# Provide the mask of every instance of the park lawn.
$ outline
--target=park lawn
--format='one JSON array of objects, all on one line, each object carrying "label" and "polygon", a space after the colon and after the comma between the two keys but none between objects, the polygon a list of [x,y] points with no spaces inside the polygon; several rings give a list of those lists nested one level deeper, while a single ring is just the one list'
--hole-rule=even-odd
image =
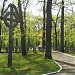
[{"label": "park lawn", "polygon": [[68,54],[75,56],[75,51],[68,51],[70,52],[65,52]]},{"label": "park lawn", "polygon": [[8,57],[7,53],[1,54],[0,55],[0,75],[40,75],[46,73],[57,71],[59,68],[60,67],[51,60],[47,59],[44,58],[44,53],[40,52],[34,53],[31,51],[29,52],[28,53],[26,57],[22,57],[21,53],[13,53],[13,64],[12,68],[7,68],[7,57]]}]

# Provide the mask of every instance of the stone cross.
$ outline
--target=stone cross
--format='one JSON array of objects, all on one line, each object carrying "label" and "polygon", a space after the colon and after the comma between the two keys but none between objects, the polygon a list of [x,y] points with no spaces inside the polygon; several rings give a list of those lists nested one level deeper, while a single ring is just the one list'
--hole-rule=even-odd
[{"label": "stone cross", "polygon": [[14,4],[9,4],[8,7],[10,8],[10,12],[8,12],[4,15],[3,19],[5,24],[9,29],[9,45],[8,58],[8,67],[11,67],[12,65],[12,52],[14,48],[13,47],[13,29],[17,26],[19,21],[18,14],[17,10]]}]

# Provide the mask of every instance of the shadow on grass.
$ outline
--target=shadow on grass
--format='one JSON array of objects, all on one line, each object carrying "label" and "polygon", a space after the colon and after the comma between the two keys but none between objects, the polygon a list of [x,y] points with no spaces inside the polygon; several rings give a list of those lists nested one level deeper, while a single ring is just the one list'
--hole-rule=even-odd
[{"label": "shadow on grass", "polygon": [[13,64],[12,68],[8,68],[4,67],[6,68],[1,67],[5,70],[0,71],[0,73],[1,71],[0,75],[2,75],[1,73],[3,73],[3,75],[35,75],[39,75],[50,72],[55,71],[60,68],[55,65],[57,64],[53,64],[55,63],[51,60],[46,59],[44,58],[44,54],[38,54],[40,53],[32,54],[34,53],[31,53],[27,54],[27,56],[23,57],[22,58],[21,54],[17,55],[19,54],[14,54],[13,57]]},{"label": "shadow on grass", "polygon": [[[18,69],[18,70],[16,68],[12,68],[12,71],[15,72],[15,74],[25,74],[26,75],[27,74],[27,75],[41,75],[43,73],[44,74],[44,73],[49,73],[49,72],[53,71],[54,68],[52,66],[53,66],[53,63],[51,63],[52,62],[52,60],[45,59],[44,56],[42,56],[41,54],[30,54],[27,56],[23,58],[26,59],[26,61],[30,61],[29,62],[23,65],[23,66],[21,65],[21,69]],[[28,67],[27,68],[24,68],[24,65],[28,65]],[[50,67],[51,67],[51,68]],[[56,67],[55,68],[56,68]],[[52,68],[53,68],[53,69]]]},{"label": "shadow on grass", "polygon": [[[54,69],[60,69],[56,67],[51,67],[53,66],[54,66],[54,65],[53,61],[49,59],[45,59],[43,55],[42,57],[41,54],[36,54],[35,56],[35,53],[33,57],[32,58],[32,54],[25,58],[27,60],[31,62],[29,64],[33,65],[32,66],[36,65],[36,69],[37,69],[39,74],[44,73],[46,73],[51,72],[56,70]],[[37,57],[38,57],[38,58],[37,59]],[[55,66],[56,66],[56,65],[55,64]],[[37,75],[37,72],[36,73]]]},{"label": "shadow on grass", "polygon": [[25,74],[25,75],[29,72],[27,71],[31,71],[31,69],[30,68],[23,70],[16,70],[16,68],[11,68],[12,72],[13,72],[12,75],[15,74],[13,75],[21,74]]}]

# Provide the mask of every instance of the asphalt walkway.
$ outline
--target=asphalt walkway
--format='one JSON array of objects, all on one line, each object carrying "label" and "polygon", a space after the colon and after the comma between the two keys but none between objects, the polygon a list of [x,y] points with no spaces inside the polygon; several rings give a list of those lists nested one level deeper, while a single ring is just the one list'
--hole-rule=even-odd
[{"label": "asphalt walkway", "polygon": [[61,69],[60,73],[54,74],[51,75],[75,75],[75,56],[72,56],[68,54],[62,53],[57,51],[53,51],[53,54],[52,55],[54,60],[56,60],[62,67],[62,71]]}]

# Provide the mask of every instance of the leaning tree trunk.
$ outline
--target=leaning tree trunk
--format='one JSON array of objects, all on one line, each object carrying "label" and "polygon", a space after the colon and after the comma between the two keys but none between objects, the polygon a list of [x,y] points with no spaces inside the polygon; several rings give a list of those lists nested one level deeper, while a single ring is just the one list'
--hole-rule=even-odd
[{"label": "leaning tree trunk", "polygon": [[46,47],[45,58],[52,59],[51,50],[51,36],[52,24],[52,16],[51,12],[52,4],[52,0],[47,0],[47,19],[46,32]]},{"label": "leaning tree trunk", "polygon": [[64,0],[62,0],[62,4],[61,15],[61,52],[64,52]]},{"label": "leaning tree trunk", "polygon": [[20,20],[20,24],[21,36],[22,34],[21,39],[21,46],[22,52],[22,56],[25,56],[26,54],[26,49],[25,45],[26,47],[25,43],[26,45],[25,40],[24,30],[23,21],[22,12],[21,1],[19,0],[18,1],[19,12]]}]

